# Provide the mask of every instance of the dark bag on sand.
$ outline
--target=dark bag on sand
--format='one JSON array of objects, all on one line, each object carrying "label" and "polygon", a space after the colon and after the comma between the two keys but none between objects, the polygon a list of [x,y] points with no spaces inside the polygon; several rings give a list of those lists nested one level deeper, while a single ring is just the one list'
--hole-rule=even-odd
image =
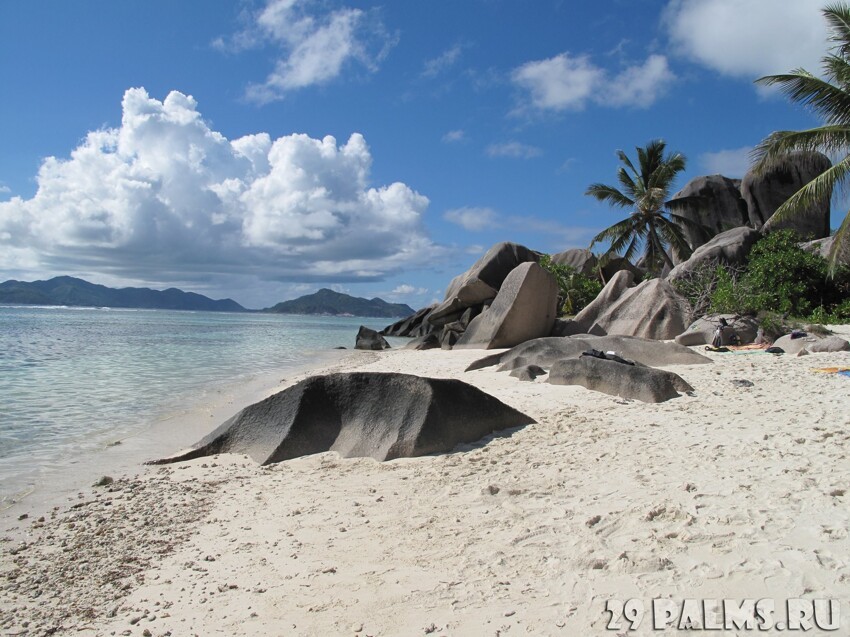
[{"label": "dark bag on sand", "polygon": [[615,354],[609,353],[594,349],[590,349],[582,353],[581,356],[586,356],[593,357],[605,360],[609,360],[628,365],[634,365],[634,362],[623,358]]},{"label": "dark bag on sand", "polygon": [[775,346],[771,346],[765,350],[766,353],[777,354],[784,354],[785,352],[782,348]]}]

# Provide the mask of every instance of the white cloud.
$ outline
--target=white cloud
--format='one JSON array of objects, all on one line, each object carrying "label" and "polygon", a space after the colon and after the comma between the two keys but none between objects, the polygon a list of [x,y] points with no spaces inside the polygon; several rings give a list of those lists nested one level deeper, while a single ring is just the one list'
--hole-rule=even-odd
[{"label": "white cloud", "polygon": [[408,284],[401,284],[392,290],[389,295],[392,296],[406,296],[413,295],[420,296],[428,293],[429,292],[428,288],[422,287],[418,287]]},{"label": "white cloud", "polygon": [[430,241],[421,223],[429,200],[401,182],[373,188],[368,184],[372,157],[364,138],[356,132],[341,146],[330,136],[320,140],[299,134],[273,139],[265,132],[231,141],[209,127],[198,112],[195,100],[174,90],[161,103],[141,89],[130,89],[124,94],[121,126],[89,133],[68,159],[46,158],[38,172],[36,194],[30,199],[15,197],[0,204],[0,248],[4,269],[38,269],[44,272],[88,272],[141,281],[174,281],[205,282],[217,277],[246,277],[250,280],[307,281],[341,281],[376,280],[432,259],[441,250]]},{"label": "white cloud", "polygon": [[397,38],[387,33],[376,13],[342,7],[325,14],[314,14],[309,11],[312,0],[268,0],[264,8],[248,18],[248,26],[227,40],[219,38],[212,45],[223,50],[238,51],[269,44],[280,49],[280,56],[264,82],[250,85],[247,91],[247,98],[263,103],[282,98],[287,92],[318,84],[326,83],[340,76],[349,65],[356,64],[370,71],[376,71],[379,63],[396,43]]},{"label": "white cloud", "polygon": [[630,66],[615,74],[593,63],[588,55],[573,56],[568,53],[562,53],[554,57],[526,63],[513,71],[511,75],[513,83],[528,92],[530,106],[539,110],[563,111],[570,110],[581,110],[591,103],[612,107],[649,107],[660,97],[675,78],[665,56],[651,54],[643,64]]},{"label": "white cloud", "polygon": [[7,194],[11,193],[11,189],[8,186],[0,184],[0,194]]},{"label": "white cloud", "polygon": [[444,219],[471,231],[476,231],[496,227],[499,225],[499,215],[494,210],[484,207],[462,207],[462,208],[447,210],[443,215]]},{"label": "white cloud", "polygon": [[433,78],[454,65],[460,58],[462,51],[461,45],[456,44],[437,57],[426,61],[424,67],[422,74],[425,77]]},{"label": "white cloud", "polygon": [[707,152],[702,154],[699,159],[701,165],[706,174],[720,174],[732,178],[742,178],[750,168],[751,162],[750,155],[753,149],[750,145],[735,149],[730,149],[713,152]]},{"label": "white cloud", "polygon": [[678,51],[697,62],[722,74],[752,80],[764,75],[782,73],[801,66],[814,73],[820,72],[820,58],[825,54],[827,33],[821,10],[824,4],[823,0],[671,0],[665,11],[665,23],[672,43]]},{"label": "white cloud", "polygon": [[494,144],[487,147],[486,151],[489,157],[506,157],[528,159],[541,155],[542,151],[540,148],[514,141]]},{"label": "white cloud", "polygon": [[462,141],[466,138],[465,131],[458,129],[447,132],[443,137],[442,140],[445,143],[453,143]]}]

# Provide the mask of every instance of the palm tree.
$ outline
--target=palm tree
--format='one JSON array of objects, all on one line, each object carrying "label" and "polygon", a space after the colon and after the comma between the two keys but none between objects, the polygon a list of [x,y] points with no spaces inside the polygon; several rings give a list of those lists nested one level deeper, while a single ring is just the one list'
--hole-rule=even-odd
[{"label": "palm tree", "polygon": [[658,275],[665,265],[672,269],[673,263],[667,251],[671,247],[682,260],[688,258],[692,250],[682,231],[683,226],[699,232],[703,226],[673,212],[686,203],[692,204],[692,197],[670,200],[670,191],[677,174],[685,170],[686,158],[678,152],[665,155],[666,143],[662,140],[653,140],[644,148],[636,147],[639,170],[622,150],[618,150],[617,154],[623,166],[618,169],[618,178],[621,188],[598,183],[589,186],[585,194],[617,207],[630,210],[629,217],[602,231],[593,238],[590,247],[599,242],[611,241],[606,255],[619,254],[630,262],[642,247],[646,266],[651,273]]},{"label": "palm tree", "polygon": [[[755,172],[763,172],[782,163],[787,154],[793,151],[821,151],[828,155],[844,155],[832,167],[808,183],[774,212],[777,221],[799,214],[821,201],[829,199],[835,187],[846,185],[850,174],[850,80],[850,6],[838,3],[826,6],[822,11],[831,30],[830,41],[835,43],[830,52],[822,58],[824,77],[817,77],[801,67],[786,74],[766,76],[755,81],[760,84],[768,86],[776,85],[792,100],[812,109],[824,122],[823,126],[801,131],[778,131],[771,134],[754,149]],[[830,270],[834,274],[841,255],[850,251],[850,214],[847,214],[835,236],[829,256]]]}]

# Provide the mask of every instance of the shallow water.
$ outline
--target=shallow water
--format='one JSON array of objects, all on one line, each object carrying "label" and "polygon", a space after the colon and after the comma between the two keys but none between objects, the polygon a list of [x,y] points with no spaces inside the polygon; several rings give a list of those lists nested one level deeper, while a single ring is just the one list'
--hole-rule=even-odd
[{"label": "shallow water", "polygon": [[245,385],[258,378],[330,361],[336,346],[352,347],[359,324],[380,328],[389,323],[388,319],[165,311],[0,306],[0,508],[40,487],[46,481],[59,479],[84,457],[86,462],[97,462],[97,452],[127,438],[163,435],[161,430],[155,433],[152,423],[189,405],[198,405],[229,387]]}]

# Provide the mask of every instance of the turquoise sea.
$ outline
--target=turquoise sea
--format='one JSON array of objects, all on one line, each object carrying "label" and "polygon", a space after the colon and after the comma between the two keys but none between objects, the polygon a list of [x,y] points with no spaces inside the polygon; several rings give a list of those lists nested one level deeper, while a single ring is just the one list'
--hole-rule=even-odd
[{"label": "turquoise sea", "polygon": [[[330,361],[345,353],[332,349],[340,345],[351,349],[360,324],[379,329],[392,321],[388,319],[309,316],[21,306],[0,306],[0,510],[50,482],[62,482],[67,476],[96,473],[116,443],[165,435],[152,425],[168,414],[182,413],[223,391],[236,391],[260,378],[282,377],[296,370]],[[170,431],[180,427],[180,418],[170,418]]]}]

